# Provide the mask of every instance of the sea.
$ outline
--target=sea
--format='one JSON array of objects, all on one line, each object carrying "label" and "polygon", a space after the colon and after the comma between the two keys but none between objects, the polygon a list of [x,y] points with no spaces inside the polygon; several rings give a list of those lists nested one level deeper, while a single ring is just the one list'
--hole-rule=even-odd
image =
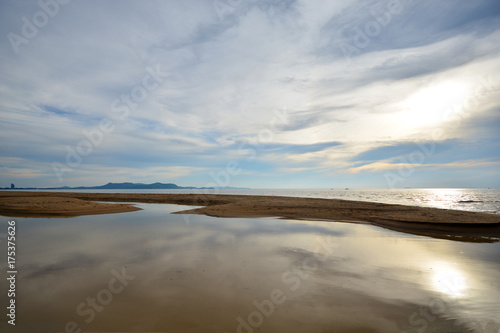
[{"label": "sea", "polygon": [[409,205],[438,208],[490,213],[493,214],[500,214],[500,189],[443,188],[419,189],[351,189],[344,188],[342,189],[183,189],[161,190],[64,190],[66,191],[83,192],[116,193],[192,193],[215,194],[252,195],[277,196],[302,197],[377,202],[381,203]]}]

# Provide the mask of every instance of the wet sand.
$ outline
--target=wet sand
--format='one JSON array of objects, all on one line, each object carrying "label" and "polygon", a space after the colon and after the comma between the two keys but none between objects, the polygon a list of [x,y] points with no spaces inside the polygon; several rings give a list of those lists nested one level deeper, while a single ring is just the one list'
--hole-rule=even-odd
[{"label": "wet sand", "polygon": [[8,197],[4,196],[0,196],[0,214],[15,217],[71,217],[85,215],[109,214],[135,211],[140,209],[131,205],[125,204],[115,204],[95,202],[91,201],[68,197],[61,197],[57,196],[14,196]]},{"label": "wet sand", "polygon": [[[140,209],[131,205],[123,204],[116,204],[116,202],[167,203],[202,207],[176,213],[201,214],[217,217],[279,217],[283,218],[368,223],[399,231],[453,238],[465,236],[500,236],[500,215],[433,208],[332,199],[322,199],[270,196],[223,195],[205,194],[163,194],[47,192],[1,191],[0,196],[0,214],[11,216],[36,216],[57,217],[126,212]],[[115,202],[115,204],[107,204],[95,201]]]}]

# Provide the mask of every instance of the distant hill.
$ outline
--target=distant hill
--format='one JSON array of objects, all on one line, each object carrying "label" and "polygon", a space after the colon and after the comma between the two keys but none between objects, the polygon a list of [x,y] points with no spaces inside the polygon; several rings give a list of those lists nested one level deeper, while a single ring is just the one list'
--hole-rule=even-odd
[{"label": "distant hill", "polygon": [[171,183],[160,183],[158,182],[150,184],[136,183],[127,182],[121,183],[111,183],[111,182],[104,185],[99,186],[85,187],[77,187],[72,189],[184,189],[195,188],[193,187],[181,187],[175,184]]},{"label": "distant hill", "polygon": [[242,189],[244,188],[230,187],[200,187],[202,188],[194,187],[185,187],[179,186],[173,183],[162,183],[158,182],[150,184],[136,183],[127,182],[121,183],[111,183],[111,182],[104,185],[87,187],[83,186],[75,187],[67,187],[69,186],[46,188],[1,188],[4,189],[11,189],[15,190],[30,189],[36,189],[40,190],[47,189],[59,189],[63,190],[80,189],[137,189],[216,189],[214,188],[223,189]]}]

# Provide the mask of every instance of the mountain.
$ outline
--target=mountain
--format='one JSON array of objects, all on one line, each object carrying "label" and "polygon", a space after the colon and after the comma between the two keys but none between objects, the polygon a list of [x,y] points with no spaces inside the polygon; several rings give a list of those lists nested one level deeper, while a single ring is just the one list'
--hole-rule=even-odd
[{"label": "mountain", "polygon": [[[85,187],[87,186],[71,187],[65,186],[61,187],[41,188],[14,188],[14,190],[33,189],[44,190],[42,189],[61,190],[69,190],[80,189],[84,190],[91,189],[118,189],[116,190],[129,189],[216,189],[214,188],[223,189],[243,189],[245,188],[231,187],[200,187],[202,188],[194,187],[185,187],[179,186],[173,183],[162,183],[158,182],[150,184],[136,183],[127,182],[121,183],[112,183],[110,182],[104,185],[96,186]],[[10,188],[0,188],[1,189],[12,189]]]},{"label": "mountain", "polygon": [[167,184],[157,182],[152,184],[134,183],[127,182],[121,183],[111,183],[111,182],[104,185],[99,186],[87,187],[77,187],[77,189],[177,189],[194,188],[192,187],[181,187],[175,184],[171,183],[165,183]]},{"label": "mountain", "polygon": [[[187,187],[179,186],[173,183],[162,183],[158,182],[150,184],[136,183],[127,182],[121,183],[112,183],[110,182],[104,185],[87,187],[83,186],[75,187],[70,187],[66,186],[57,188],[50,188],[53,189],[114,189],[174,189],[212,189],[217,188],[215,187],[200,187],[202,188],[194,187]],[[221,189],[243,189],[241,188],[233,187],[216,187]]]}]

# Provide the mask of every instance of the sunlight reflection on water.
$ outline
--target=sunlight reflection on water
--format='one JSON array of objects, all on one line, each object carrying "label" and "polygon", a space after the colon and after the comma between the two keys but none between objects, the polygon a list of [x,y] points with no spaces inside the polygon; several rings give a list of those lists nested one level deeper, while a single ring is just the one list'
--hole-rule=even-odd
[{"label": "sunlight reflection on water", "polygon": [[436,267],[437,267],[432,278],[437,291],[441,292],[452,297],[463,297],[467,295],[467,280],[463,273],[459,270],[453,267],[447,262],[441,262],[434,265]]}]

